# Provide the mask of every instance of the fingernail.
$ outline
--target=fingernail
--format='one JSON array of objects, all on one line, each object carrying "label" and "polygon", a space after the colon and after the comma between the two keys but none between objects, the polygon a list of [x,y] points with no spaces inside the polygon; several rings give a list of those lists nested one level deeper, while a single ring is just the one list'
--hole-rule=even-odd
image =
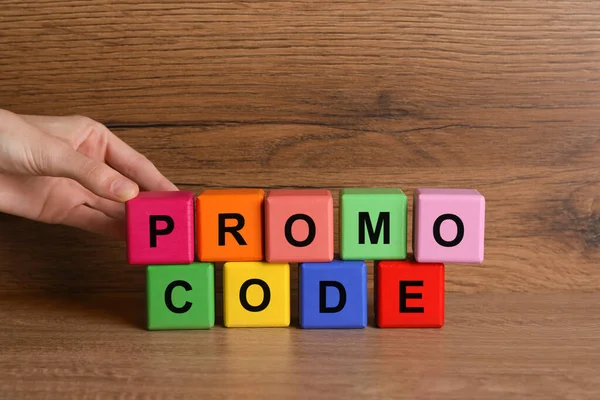
[{"label": "fingernail", "polygon": [[138,192],[138,187],[132,182],[128,180],[124,179],[118,179],[113,182],[111,190],[114,195],[122,201],[127,201],[137,196]]}]

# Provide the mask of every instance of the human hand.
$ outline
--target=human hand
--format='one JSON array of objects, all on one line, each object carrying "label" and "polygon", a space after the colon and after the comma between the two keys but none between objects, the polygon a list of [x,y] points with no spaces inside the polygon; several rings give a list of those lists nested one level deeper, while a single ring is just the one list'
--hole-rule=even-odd
[{"label": "human hand", "polygon": [[162,191],[178,190],[176,186],[160,173],[148,159],[130,147],[101,124],[86,117],[54,117],[19,115],[0,109],[0,212],[6,213],[46,223],[67,225],[114,238],[125,239],[125,202],[137,196],[140,189]]}]

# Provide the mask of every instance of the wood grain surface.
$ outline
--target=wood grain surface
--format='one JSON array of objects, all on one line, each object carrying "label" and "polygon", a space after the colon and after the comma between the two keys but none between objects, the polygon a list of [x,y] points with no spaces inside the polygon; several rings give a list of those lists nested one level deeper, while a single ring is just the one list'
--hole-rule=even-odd
[{"label": "wood grain surface", "polygon": [[[486,258],[484,265],[449,265],[447,289],[452,292],[498,292],[593,291],[600,288],[600,204],[597,200],[600,190],[600,3],[594,0],[578,1],[529,0],[519,1],[310,1],[168,2],[152,0],[119,1],[2,0],[0,16],[0,107],[20,113],[55,115],[83,114],[101,122],[149,158],[182,189],[200,190],[215,187],[322,187],[335,190],[344,187],[400,187],[410,196],[415,188],[426,186],[478,188],[487,197]],[[126,266],[124,245],[61,227],[48,226],[0,215],[0,289],[4,292],[42,291],[69,292],[143,292],[144,270]]]},{"label": "wood grain surface", "polygon": [[595,399],[600,389],[600,380],[597,368],[600,361],[600,295],[576,293],[542,294],[453,294],[448,295],[447,324],[443,329],[421,330],[368,328],[364,330],[302,330],[294,328],[229,329],[217,327],[208,331],[147,332],[140,327],[143,322],[143,296],[133,294],[87,295],[3,295],[0,301],[0,343],[0,392],[3,398],[17,399],[56,398],[177,398],[210,399],[236,398],[337,399],[359,398],[378,399],[400,398],[423,399]]},{"label": "wood grain surface", "polygon": [[[0,215],[0,398],[256,398],[577,399],[598,398],[600,351],[600,200],[600,2],[595,0],[297,1],[0,0],[0,107],[23,114],[86,115],[101,122],[150,159],[182,189],[242,187],[279,188],[288,187],[333,189],[337,214],[338,190],[345,187],[401,187],[410,196],[417,187],[476,187],[487,199],[486,251],[484,265],[447,265],[446,327],[438,330],[367,330],[225,329],[219,326],[209,331],[145,332],[144,269],[126,265],[125,245],[67,228]],[[292,269],[292,315],[297,316],[297,268]],[[221,269],[217,267],[217,313],[221,315]],[[370,272],[370,307],[374,286]]]}]

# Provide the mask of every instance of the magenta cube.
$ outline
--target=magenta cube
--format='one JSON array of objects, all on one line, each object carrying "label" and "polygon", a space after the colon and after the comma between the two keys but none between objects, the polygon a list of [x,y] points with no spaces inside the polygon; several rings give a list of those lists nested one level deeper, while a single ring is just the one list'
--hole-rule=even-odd
[{"label": "magenta cube", "polygon": [[188,264],[193,262],[195,253],[194,240],[195,231],[194,226],[194,204],[195,196],[193,192],[185,191],[169,191],[167,192],[142,192],[135,198],[126,203],[127,223],[127,246],[128,262],[133,265],[162,264]]},{"label": "magenta cube", "polygon": [[477,190],[467,189],[419,188],[414,192],[413,221],[413,250],[416,261],[424,263],[482,263],[484,258],[485,198]]},{"label": "magenta cube", "polygon": [[328,262],[333,260],[334,254],[334,223],[332,194],[329,190],[309,189],[300,189],[298,190],[273,190],[268,193],[265,202],[265,252],[267,262]]}]

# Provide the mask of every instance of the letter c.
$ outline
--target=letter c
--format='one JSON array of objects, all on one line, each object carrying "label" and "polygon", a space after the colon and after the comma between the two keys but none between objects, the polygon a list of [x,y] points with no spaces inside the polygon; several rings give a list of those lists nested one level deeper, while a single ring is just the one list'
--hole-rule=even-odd
[{"label": "letter c", "polygon": [[177,280],[170,283],[167,287],[165,291],[165,303],[168,309],[172,312],[177,314],[181,314],[185,313],[190,310],[192,306],[192,302],[186,301],[182,307],[177,307],[173,304],[172,299],[172,294],[173,290],[177,287],[183,287],[187,291],[193,290],[191,286],[188,282],[181,280]]}]

